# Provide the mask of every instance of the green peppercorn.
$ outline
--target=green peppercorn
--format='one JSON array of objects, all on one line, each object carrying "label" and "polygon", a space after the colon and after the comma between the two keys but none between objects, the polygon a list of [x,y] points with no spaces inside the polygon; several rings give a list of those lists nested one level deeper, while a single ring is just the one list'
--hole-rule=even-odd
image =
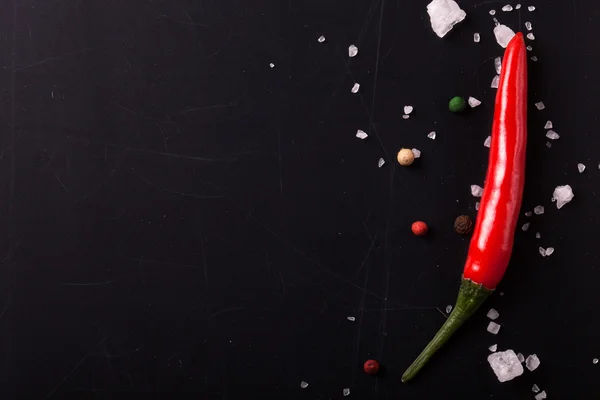
[{"label": "green peppercorn", "polygon": [[466,103],[464,99],[460,96],[456,96],[451,99],[449,103],[449,109],[451,112],[458,113],[464,111],[466,107]]}]

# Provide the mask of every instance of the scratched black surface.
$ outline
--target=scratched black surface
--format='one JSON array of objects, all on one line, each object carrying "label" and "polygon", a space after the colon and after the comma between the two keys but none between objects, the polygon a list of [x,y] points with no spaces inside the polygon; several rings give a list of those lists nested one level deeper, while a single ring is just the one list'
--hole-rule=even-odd
[{"label": "scratched black surface", "polygon": [[[596,283],[598,276],[597,234],[600,146],[597,134],[598,34],[594,32],[600,11],[591,1],[538,1],[536,11],[499,12],[503,2],[461,2],[469,18],[442,41],[431,32],[423,1],[380,0],[351,2],[274,0],[80,1],[70,2],[15,0],[0,3],[1,106],[0,205],[1,209],[0,344],[2,394],[5,399],[118,399],[122,398],[237,399],[340,399],[345,387],[358,399],[489,398],[499,399],[532,398],[531,385],[535,382],[553,398],[578,399],[598,389],[599,357]],[[411,386],[401,384],[398,377],[444,321],[442,310],[454,300],[469,240],[454,235],[451,224],[458,214],[476,215],[468,186],[483,183],[488,152],[482,144],[491,127],[493,59],[502,52],[492,37],[491,7],[498,9],[497,18],[516,29],[530,19],[537,38],[531,43],[539,62],[530,64],[530,103],[543,100],[547,107],[541,112],[531,108],[528,178],[523,211],[545,204],[546,214],[534,217],[529,232],[518,232],[512,262],[504,282],[486,306],[499,309],[503,327],[497,338],[487,333],[485,311],[478,314]],[[487,364],[488,345],[540,356],[542,367],[510,383],[499,384]],[[452,95],[475,95],[484,105],[462,116],[450,115],[445,106]],[[560,211],[549,201],[555,186],[568,183],[574,187],[576,199]],[[413,167],[404,169],[393,162],[400,146],[418,147],[424,154]],[[408,228],[414,219],[428,220],[433,232],[426,241],[413,237]],[[386,367],[385,374],[375,379],[362,373],[363,361],[375,357]],[[562,137],[548,149],[542,127],[549,118]],[[552,258],[539,257],[538,245],[557,248]],[[409,121],[400,118],[405,104],[416,107]],[[359,56],[349,61],[346,47],[359,45]],[[370,133],[366,142],[353,137],[358,128]],[[359,94],[349,93],[354,81],[362,83]],[[578,161],[589,166],[584,174],[577,173]],[[472,33],[481,32],[481,43],[473,44]],[[438,132],[435,142],[425,138],[432,129]],[[380,156],[387,164],[377,169]]]}]

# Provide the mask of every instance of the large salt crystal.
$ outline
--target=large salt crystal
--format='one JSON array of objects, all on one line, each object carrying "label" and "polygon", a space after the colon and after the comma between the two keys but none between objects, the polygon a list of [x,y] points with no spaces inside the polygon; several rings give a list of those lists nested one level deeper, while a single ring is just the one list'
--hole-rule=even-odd
[{"label": "large salt crystal", "polygon": [[348,388],[344,388],[343,391],[343,396],[345,397],[350,395],[350,389]]},{"label": "large salt crystal", "polygon": [[494,15],[496,14],[496,11],[493,9],[489,11],[489,14],[493,16]]},{"label": "large salt crystal", "polygon": [[358,129],[360,130],[357,130],[356,137],[363,140],[367,138],[368,136],[368,134],[362,130]]},{"label": "large salt crystal", "polygon": [[553,125],[552,121],[548,120],[545,125],[544,128],[545,129],[553,129]]},{"label": "large salt crystal", "polygon": [[449,314],[450,314],[453,308],[453,306],[451,305],[447,305],[445,309],[446,313]]},{"label": "large salt crystal", "polygon": [[498,43],[501,47],[506,48],[506,47],[515,34],[515,32],[506,26],[501,24],[500,24],[495,27],[493,31],[495,36]]},{"label": "large salt crystal", "polygon": [[552,140],[556,140],[560,138],[560,135],[556,132],[552,130],[550,130],[546,133],[546,137]]},{"label": "large salt crystal", "polygon": [[530,223],[528,222],[524,224],[523,223],[522,229],[523,231],[527,231],[529,229],[530,225]]},{"label": "large salt crystal", "polygon": [[538,393],[540,390],[538,385],[536,384],[535,383],[532,387],[532,391],[535,393]]},{"label": "large salt crystal", "polygon": [[493,88],[497,89],[499,85],[499,81],[500,79],[499,75],[496,75],[493,79],[490,85],[491,88]]},{"label": "large salt crystal", "polygon": [[433,30],[440,38],[445,36],[454,26],[456,24],[462,21],[466,17],[466,13],[458,5],[454,0],[433,0],[427,7],[427,11],[430,17],[431,26]]},{"label": "large salt crystal", "polygon": [[468,103],[471,108],[474,108],[480,105],[481,105],[481,101],[473,97],[469,97],[468,99]]},{"label": "large salt crystal", "polygon": [[495,344],[491,346],[490,345],[489,350],[492,352],[496,352],[497,350],[497,344]]},{"label": "large salt crystal", "polygon": [[548,247],[545,251],[545,256],[550,256],[554,253],[555,249],[552,247]]},{"label": "large salt crystal", "polygon": [[353,93],[357,93],[358,92],[360,88],[360,84],[359,83],[355,83],[351,89],[352,94]]},{"label": "large salt crystal", "polygon": [[348,49],[348,54],[350,58],[355,57],[358,53],[358,48],[354,45],[350,45]]},{"label": "large salt crystal", "polygon": [[556,201],[558,210],[561,208],[568,203],[574,198],[574,194],[572,189],[570,185],[565,185],[563,186],[557,186],[553,193],[552,201]]},{"label": "large salt crystal", "polygon": [[540,363],[540,361],[536,354],[532,354],[527,357],[525,361],[526,367],[531,371],[533,371],[539,367]]},{"label": "large salt crystal", "polygon": [[303,381],[300,383],[300,387],[303,389],[305,389],[310,385],[307,382]]},{"label": "large salt crystal", "polygon": [[513,8],[510,4],[506,4],[508,5],[503,6],[502,11],[507,12],[509,12],[513,10]]},{"label": "large salt crystal", "polygon": [[494,335],[498,334],[499,331],[501,327],[502,326],[492,321],[490,321],[488,325],[487,330],[488,332],[494,334]]},{"label": "large salt crystal", "polygon": [[413,148],[412,151],[415,159],[418,158],[420,158],[421,154],[421,151],[415,148]]},{"label": "large salt crystal", "polygon": [[534,104],[535,106],[538,110],[542,110],[545,109],[545,104],[541,101],[539,102],[538,102]]},{"label": "large salt crystal", "polygon": [[528,11],[532,12],[535,11],[536,7],[534,6],[528,6]]},{"label": "large salt crystal", "polygon": [[433,140],[437,139],[436,138],[436,133],[437,132],[433,131],[431,132],[426,136],[429,138]]},{"label": "large salt crystal", "polygon": [[382,158],[381,157],[378,161],[378,168],[383,168],[381,167],[385,164],[385,160]]},{"label": "large salt crystal", "polygon": [[529,33],[525,36],[530,40],[535,40],[535,36],[534,34],[530,32],[531,33]]},{"label": "large salt crystal", "polygon": [[547,398],[547,395],[545,391],[543,391],[539,393],[534,397],[535,399],[536,400],[543,400]]},{"label": "large salt crystal", "polygon": [[522,363],[525,361],[525,358],[522,353],[518,353],[517,356],[517,358],[521,364]]},{"label": "large salt crystal", "polygon": [[496,57],[494,60],[494,64],[496,73],[499,74],[501,73],[502,60],[501,57]]},{"label": "large salt crystal", "polygon": [[586,167],[584,164],[580,163],[578,163],[577,166],[579,173],[583,173],[585,171]]},{"label": "large salt crystal", "polygon": [[544,249],[544,248],[540,246],[538,249],[539,252],[541,256],[545,257],[546,255],[546,249]]},{"label": "large salt crystal", "polygon": [[471,192],[472,196],[477,197],[481,197],[483,193],[483,188],[478,185],[471,185]]},{"label": "large salt crystal", "polygon": [[525,25],[526,29],[529,31],[533,30],[532,29],[532,25],[531,22],[527,21],[526,20]]},{"label": "large salt crystal", "polygon": [[407,105],[408,106],[404,106],[403,111],[404,109],[404,114],[408,115],[409,114],[414,110],[413,106]]},{"label": "large salt crystal", "polygon": [[534,212],[536,215],[540,215],[544,214],[545,209],[544,206],[540,205],[539,205],[534,208]]},{"label": "large salt crystal", "polygon": [[353,316],[348,316],[347,319],[348,320],[352,322],[355,322],[356,320],[357,319]]},{"label": "large salt crystal", "polygon": [[475,43],[479,43],[480,42],[480,38],[481,38],[479,33],[474,33],[473,39]]},{"label": "large salt crystal", "polygon": [[488,136],[485,140],[484,142],[484,146],[490,148],[491,144],[491,136]]},{"label": "large salt crystal", "polygon": [[326,39],[325,36],[321,35],[318,39],[318,42],[321,43],[325,42]]},{"label": "large salt crystal", "polygon": [[499,315],[498,311],[493,308],[492,308],[488,311],[487,316],[487,317],[493,320],[497,319],[499,316]]},{"label": "large salt crystal", "polygon": [[523,374],[524,370],[516,355],[513,350],[509,350],[502,352],[497,352],[489,355],[487,359],[496,376],[500,382],[504,382],[509,381]]}]

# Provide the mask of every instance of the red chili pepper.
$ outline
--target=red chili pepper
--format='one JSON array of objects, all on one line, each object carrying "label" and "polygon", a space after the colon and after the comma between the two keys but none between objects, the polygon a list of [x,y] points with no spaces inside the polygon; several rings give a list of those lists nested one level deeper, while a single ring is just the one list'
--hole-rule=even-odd
[{"label": "red chili pepper", "polygon": [[527,125],[527,58],[525,44],[522,33],[517,33],[506,48],[502,64],[499,87],[497,91],[488,169],[481,203],[462,278],[462,282],[454,309],[442,327],[423,351],[405,372],[402,378],[403,383],[412,379],[463,323],[472,315],[494,290],[504,275],[511,255],[518,216],[521,204],[524,184]]}]

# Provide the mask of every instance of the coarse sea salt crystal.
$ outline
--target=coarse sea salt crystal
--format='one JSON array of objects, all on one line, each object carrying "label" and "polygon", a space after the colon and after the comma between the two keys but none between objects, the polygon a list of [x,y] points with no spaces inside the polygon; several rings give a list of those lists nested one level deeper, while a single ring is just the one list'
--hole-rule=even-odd
[{"label": "coarse sea salt crystal", "polygon": [[473,39],[475,43],[479,43],[481,38],[479,33],[474,33],[473,38]]},{"label": "coarse sea salt crystal", "polygon": [[490,148],[491,144],[491,136],[488,136],[485,140],[484,142],[484,146]]},{"label": "coarse sea salt crystal", "polygon": [[468,99],[468,103],[471,108],[474,108],[480,105],[481,105],[481,101],[473,97],[469,97]]},{"label": "coarse sea salt crystal", "polygon": [[593,364],[598,364],[599,360],[598,358],[595,358],[592,360]]},{"label": "coarse sea salt crystal", "polygon": [[545,255],[548,256],[552,255],[554,252],[554,248],[552,247],[548,247],[545,251]]},{"label": "coarse sea salt crystal", "polygon": [[412,151],[415,158],[420,158],[421,154],[421,151],[415,148],[413,148]]},{"label": "coarse sea salt crystal", "polygon": [[426,136],[429,138],[433,140],[437,139],[436,138],[436,133],[437,132],[433,131],[431,132]]},{"label": "coarse sea salt crystal", "polygon": [[545,129],[551,129],[553,128],[553,124],[552,121],[548,120],[545,125],[544,128]]},{"label": "coarse sea salt crystal", "polygon": [[539,367],[540,363],[540,361],[536,354],[532,354],[527,357],[525,361],[526,367],[531,371],[533,371]]},{"label": "coarse sea salt crystal", "polygon": [[343,396],[345,397],[350,395],[350,389],[348,388],[344,388],[343,391]]},{"label": "coarse sea salt crystal", "polygon": [[547,394],[546,394],[545,390],[539,393],[534,397],[535,399],[536,400],[543,400],[547,398]]},{"label": "coarse sea salt crystal", "polygon": [[532,56],[530,59],[535,62],[539,61],[538,60],[537,56]]},{"label": "coarse sea salt crystal", "polygon": [[531,33],[529,33],[525,36],[530,40],[535,40],[535,36],[534,34],[530,32]]},{"label": "coarse sea salt crystal", "polygon": [[326,39],[325,36],[321,35],[318,39],[318,42],[321,43],[325,42]]},{"label": "coarse sea salt crystal", "polygon": [[360,130],[357,130],[356,137],[363,140],[367,138],[368,136],[368,134],[362,130],[358,129]]},{"label": "coarse sea salt crystal", "polygon": [[496,75],[493,79],[490,85],[491,88],[493,88],[497,89],[499,85],[499,79],[500,79],[499,75]]},{"label": "coarse sea salt crystal", "polygon": [[270,68],[274,68],[275,66],[275,64],[273,63],[271,63],[269,64]]},{"label": "coarse sea salt crystal", "polygon": [[534,104],[537,109],[540,110],[544,110],[545,108],[545,107],[544,103],[540,101],[541,102],[537,102]]},{"label": "coarse sea salt crystal", "polygon": [[502,326],[492,321],[490,321],[488,325],[487,330],[488,332],[494,334],[494,335],[498,334],[499,331],[501,327]]},{"label": "coarse sea salt crystal", "polygon": [[522,353],[518,353],[517,356],[517,358],[521,364],[522,363],[525,361],[525,358]]},{"label": "coarse sea salt crystal", "polygon": [[453,306],[451,305],[447,305],[445,309],[445,310],[447,314],[451,313],[451,312],[453,308]]},{"label": "coarse sea salt crystal", "polygon": [[503,5],[502,11],[507,12],[509,12],[513,10],[513,9],[512,5],[508,4],[504,6]]},{"label": "coarse sea salt crystal", "polygon": [[404,106],[403,111],[404,109],[404,113],[408,115],[409,114],[414,110],[413,106],[407,105],[408,106]]},{"label": "coarse sea salt crystal", "polygon": [[490,346],[488,349],[492,352],[496,352],[497,350],[497,344],[493,344],[495,345]]},{"label": "coarse sea salt crystal", "polygon": [[560,135],[556,132],[552,130],[550,130],[546,133],[546,137],[552,140],[556,140],[560,138]]},{"label": "coarse sea salt crystal", "polygon": [[525,48],[529,51],[532,51],[533,50],[532,46],[529,45]]},{"label": "coarse sea salt crystal", "polygon": [[533,212],[537,215],[541,215],[544,214],[545,210],[544,206],[540,205],[539,205],[535,207]]},{"label": "coarse sea salt crystal", "polygon": [[462,10],[456,2],[452,0],[434,0],[427,5],[427,11],[430,17],[431,26],[433,30],[440,38],[444,36],[453,29],[454,25],[462,21],[466,16],[466,12]]},{"label": "coarse sea salt crystal", "polygon": [[483,193],[483,188],[478,185],[471,185],[470,187],[472,196],[477,197],[481,197]]},{"label": "coarse sea salt crystal", "polygon": [[381,157],[378,161],[378,167],[380,168],[385,164],[385,160],[382,158]]},{"label": "coarse sea salt crystal", "polygon": [[521,4],[517,4],[515,7],[516,11],[517,10],[521,8]]},{"label": "coarse sea salt crystal", "polygon": [[493,16],[494,15],[496,14],[496,11],[493,9],[489,11],[489,14]]},{"label": "coarse sea salt crystal", "polygon": [[356,318],[353,316],[348,316],[347,319],[348,320],[352,322],[355,322]]},{"label": "coarse sea salt crystal", "polygon": [[584,164],[580,163],[578,163],[577,166],[579,173],[583,173],[585,171],[586,167]]},{"label": "coarse sea salt crystal", "polygon": [[535,383],[532,387],[532,391],[535,393],[538,393],[540,390],[539,386],[536,384]]},{"label": "coarse sea salt crystal", "polygon": [[556,201],[558,210],[561,208],[568,203],[574,198],[574,194],[572,189],[570,185],[565,185],[563,186],[557,186],[553,193],[552,201]]},{"label": "coarse sea salt crystal", "polygon": [[350,45],[348,49],[348,54],[350,58],[355,57],[358,53],[358,48],[354,45]]},{"label": "coarse sea salt crystal", "polygon": [[546,255],[546,250],[542,247],[540,246],[538,249],[539,252],[541,256],[545,257]]},{"label": "coarse sea salt crystal", "polygon": [[529,31],[533,30],[532,29],[532,23],[530,21],[526,21],[525,24],[526,29]]},{"label": "coarse sea salt crystal", "polygon": [[478,210],[479,210],[480,203],[478,202],[476,202],[475,205],[475,209]]},{"label": "coarse sea salt crystal", "polygon": [[532,12],[535,11],[536,7],[534,6],[528,6],[528,11]]},{"label": "coarse sea salt crystal", "polygon": [[527,217],[530,217],[534,214],[530,211],[528,211],[523,214]]},{"label": "coarse sea salt crystal", "polygon": [[406,120],[410,118],[410,116],[406,114],[405,114],[401,117]]},{"label": "coarse sea salt crystal", "polygon": [[496,57],[494,60],[494,65],[496,73],[499,74],[501,73],[502,60],[501,57]]},{"label": "coarse sea salt crystal", "polygon": [[307,382],[303,381],[301,381],[300,386],[302,389],[306,389],[309,385]]},{"label": "coarse sea salt crystal", "polygon": [[527,231],[529,229],[530,225],[530,223],[528,222],[524,224],[523,223],[522,229],[523,231]]},{"label": "coarse sea salt crystal", "polygon": [[487,357],[488,362],[500,382],[504,382],[509,381],[523,374],[524,370],[513,350],[507,350],[503,352],[498,352],[491,354]]},{"label": "coarse sea salt crystal", "polygon": [[355,83],[352,88],[351,91],[352,93],[356,93],[358,92],[360,88],[360,84],[359,83]]},{"label": "coarse sea salt crystal", "polygon": [[500,24],[495,27],[493,31],[495,36],[498,43],[501,47],[506,48],[506,47],[515,34],[515,32],[506,26],[501,24]]},{"label": "coarse sea salt crystal", "polygon": [[535,236],[538,240],[539,239],[541,238],[541,234],[538,232],[536,232]]},{"label": "coarse sea salt crystal", "polygon": [[491,308],[488,312],[486,316],[490,319],[492,320],[496,320],[499,316],[499,315],[498,311],[493,308]]}]

